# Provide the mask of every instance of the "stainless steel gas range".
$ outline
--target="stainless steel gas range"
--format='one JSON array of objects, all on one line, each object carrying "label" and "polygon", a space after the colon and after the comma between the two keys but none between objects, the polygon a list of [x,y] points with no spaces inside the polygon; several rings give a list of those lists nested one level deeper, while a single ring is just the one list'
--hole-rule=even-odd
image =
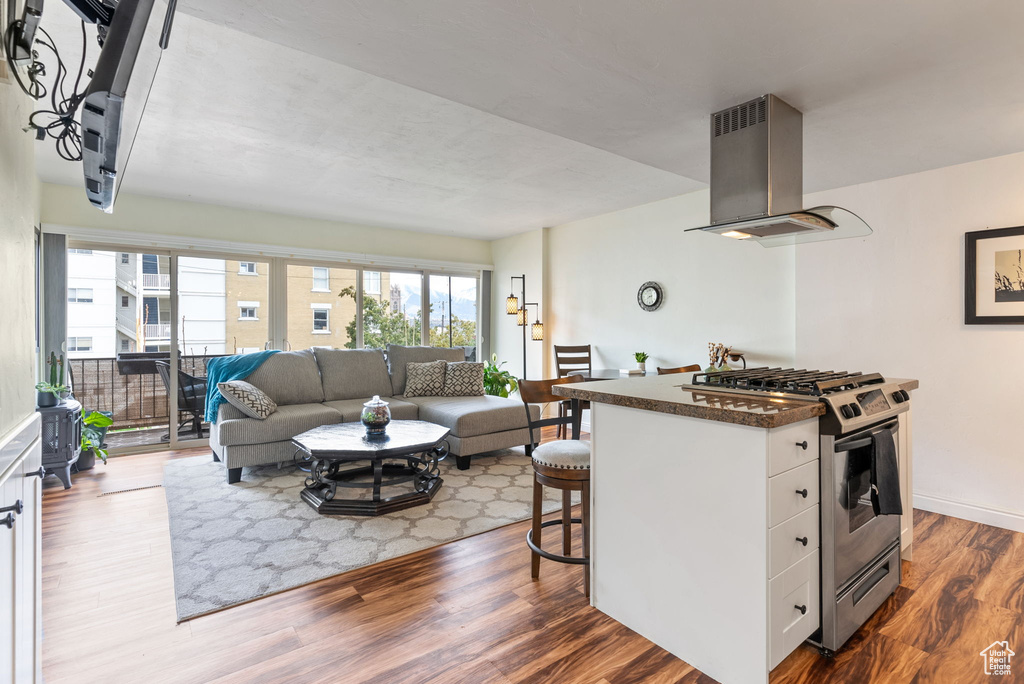
[{"label": "stainless steel gas range", "polygon": [[878,374],[767,368],[695,374],[692,383],[726,393],[757,394],[769,393],[776,397],[822,401],[827,411],[819,420],[821,507],[821,627],[810,639],[828,654],[840,648],[894,591],[900,582],[900,516],[877,514],[872,497],[872,464],[883,449],[890,449],[899,463],[898,416],[910,408],[910,394]]}]

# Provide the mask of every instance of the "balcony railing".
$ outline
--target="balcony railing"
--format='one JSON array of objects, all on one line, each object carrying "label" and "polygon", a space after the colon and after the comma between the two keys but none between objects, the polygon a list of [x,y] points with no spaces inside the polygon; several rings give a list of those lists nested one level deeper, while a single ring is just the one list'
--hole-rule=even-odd
[{"label": "balcony railing", "polygon": [[164,339],[169,339],[171,326],[169,323],[160,323],[158,324],[146,324],[143,326],[145,336],[147,340]]},{"label": "balcony railing", "polygon": [[[167,390],[158,374],[140,374],[122,375],[118,369],[116,358],[69,359],[74,396],[87,411],[108,411],[113,413],[113,425],[111,431],[158,426],[165,427],[169,424],[169,403]],[[206,377],[206,361],[218,355],[180,356],[181,370],[196,377]]]},{"label": "balcony railing", "polygon": [[169,290],[170,286],[170,274],[153,274],[145,273],[142,275],[143,283],[143,288],[147,290]]}]

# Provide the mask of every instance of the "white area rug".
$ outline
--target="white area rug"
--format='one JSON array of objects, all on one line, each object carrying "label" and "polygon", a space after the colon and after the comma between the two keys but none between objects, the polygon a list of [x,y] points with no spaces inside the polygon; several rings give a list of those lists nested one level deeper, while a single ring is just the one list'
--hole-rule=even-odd
[{"label": "white area rug", "polygon": [[[305,473],[290,465],[245,468],[242,483],[227,485],[223,465],[206,456],[171,461],[166,465],[164,484],[169,514],[177,615],[181,621],[337,574],[530,518],[533,469],[522,448],[474,458],[470,470],[458,471],[452,457],[440,464],[443,484],[431,503],[378,517],[322,516],[300,499]],[[545,513],[560,507],[560,492],[546,488]]]}]

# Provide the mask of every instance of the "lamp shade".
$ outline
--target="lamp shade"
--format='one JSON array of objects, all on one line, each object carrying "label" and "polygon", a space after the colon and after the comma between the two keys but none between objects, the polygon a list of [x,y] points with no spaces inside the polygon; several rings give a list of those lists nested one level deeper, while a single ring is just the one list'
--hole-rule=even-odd
[{"label": "lamp shade", "polygon": [[510,315],[514,315],[518,313],[519,309],[519,305],[518,298],[514,294],[510,294],[506,300],[506,313]]},{"label": "lamp shade", "polygon": [[543,324],[537,320],[532,326],[532,340],[537,341],[543,340]]},{"label": "lamp shade", "polygon": [[522,326],[526,326],[528,323],[528,317],[527,310],[524,306],[524,308],[517,310],[517,325]]}]

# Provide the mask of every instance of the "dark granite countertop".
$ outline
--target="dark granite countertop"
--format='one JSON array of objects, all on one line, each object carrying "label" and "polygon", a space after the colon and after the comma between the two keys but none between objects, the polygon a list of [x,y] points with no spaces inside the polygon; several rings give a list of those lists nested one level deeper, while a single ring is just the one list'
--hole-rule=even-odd
[{"label": "dark granite countertop", "polygon": [[[799,399],[774,397],[767,393],[762,396],[708,390],[707,386],[686,385],[689,375],[679,374],[560,385],[552,387],[553,393],[560,396],[639,409],[764,428],[778,427],[818,417],[826,413],[825,405],[815,398]],[[908,391],[918,389],[919,381],[907,379],[893,379]]]}]

